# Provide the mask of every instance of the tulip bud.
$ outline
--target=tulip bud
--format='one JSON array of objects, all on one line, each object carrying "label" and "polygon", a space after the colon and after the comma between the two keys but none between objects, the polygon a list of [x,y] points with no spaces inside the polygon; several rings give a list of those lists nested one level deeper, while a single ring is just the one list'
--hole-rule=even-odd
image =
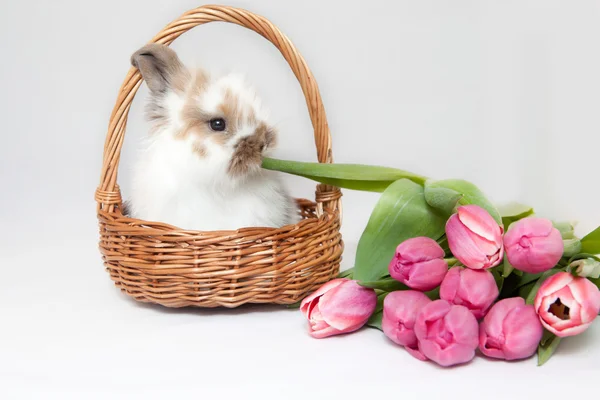
[{"label": "tulip bud", "polygon": [[339,278],[328,282],[302,301],[300,309],[309,322],[309,334],[315,338],[324,338],[330,336],[353,332],[361,328],[368,320],[376,308],[377,298],[375,291],[361,286],[355,281],[344,278]]},{"label": "tulip bud", "polygon": [[564,249],[564,244],[560,232],[555,228],[550,220],[540,218],[528,217],[515,222],[510,226],[504,237],[504,244],[509,262],[515,268],[524,272],[531,273],[540,273],[548,270],[554,267],[559,261],[563,255]]},{"label": "tulip bud", "polygon": [[475,350],[478,346],[478,326],[477,321],[471,312],[464,306],[453,305],[444,300],[436,300],[424,306],[419,313],[415,322],[414,331],[419,343],[419,349],[425,357],[443,366],[449,366],[468,362],[475,356]]},{"label": "tulip bud", "polygon": [[417,237],[406,240],[397,247],[395,255],[389,265],[389,272],[391,277],[408,286],[413,289],[424,291],[429,291],[439,286],[448,270],[448,265],[444,259],[444,251],[435,240],[427,237]]},{"label": "tulip bud", "polygon": [[440,289],[440,298],[457,305],[462,305],[468,308],[473,314],[478,319],[482,318],[499,295],[499,291],[492,273],[486,270],[474,270],[458,267],[452,267],[442,282]]},{"label": "tulip bud", "polygon": [[489,311],[480,325],[479,346],[480,351],[487,356],[494,358],[509,360],[523,359],[532,356],[536,351],[543,334],[543,328],[533,306],[525,304],[524,298],[518,297],[499,300]]},{"label": "tulip bud", "polygon": [[477,269],[487,269],[496,266],[502,261],[503,253],[502,229],[487,211],[481,207],[474,205],[460,206],[455,214],[451,216],[446,225],[446,232],[449,246],[452,254],[468,268]]},{"label": "tulip bud", "polygon": [[547,330],[559,337],[564,337],[576,335],[584,331],[589,327],[600,311],[600,289],[586,278],[574,276],[566,272],[560,272],[544,280],[535,297],[534,306],[542,324]]},{"label": "tulip bud", "polygon": [[573,261],[569,266],[569,270],[576,275],[582,277],[586,277],[596,279],[600,278],[600,264],[597,260],[590,258]]},{"label": "tulip bud", "polygon": [[388,294],[384,301],[383,308],[382,329],[385,335],[394,342],[405,347],[410,354],[421,360],[426,359],[419,350],[416,336],[414,332],[414,325],[418,313],[423,307],[432,301],[422,292],[411,290],[397,291]]},{"label": "tulip bud", "polygon": [[572,238],[574,239],[563,239],[563,256],[566,257],[571,257],[576,255],[580,253],[582,248],[582,244],[580,240],[576,238]]}]

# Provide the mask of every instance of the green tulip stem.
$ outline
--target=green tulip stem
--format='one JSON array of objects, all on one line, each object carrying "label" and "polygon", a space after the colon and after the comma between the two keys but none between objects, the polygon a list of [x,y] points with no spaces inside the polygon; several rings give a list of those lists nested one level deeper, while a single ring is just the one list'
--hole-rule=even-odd
[{"label": "green tulip stem", "polygon": [[460,264],[456,258],[446,258],[445,260],[450,268],[457,265]]}]

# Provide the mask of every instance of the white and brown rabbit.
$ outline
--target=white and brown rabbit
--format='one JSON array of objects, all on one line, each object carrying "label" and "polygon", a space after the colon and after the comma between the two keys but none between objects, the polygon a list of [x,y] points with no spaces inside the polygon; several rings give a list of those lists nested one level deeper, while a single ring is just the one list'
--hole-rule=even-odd
[{"label": "white and brown rabbit", "polygon": [[246,227],[279,227],[300,220],[294,200],[288,194],[275,172],[263,170],[261,164],[263,157],[276,144],[276,132],[267,121],[267,115],[253,89],[245,83],[242,77],[234,74],[212,77],[203,70],[186,68],[173,50],[164,45],[148,44],[131,56],[131,64],[139,69],[150,91],[150,97],[147,107],[147,117],[152,124],[152,129],[135,165],[131,197],[128,203],[128,214],[136,218],[167,223],[183,229],[202,230],[230,230]]}]

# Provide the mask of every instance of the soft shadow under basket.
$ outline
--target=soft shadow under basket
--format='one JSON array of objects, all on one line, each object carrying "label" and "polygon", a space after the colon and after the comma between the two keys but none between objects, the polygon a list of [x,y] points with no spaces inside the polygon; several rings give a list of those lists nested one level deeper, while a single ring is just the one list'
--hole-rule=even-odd
[{"label": "soft shadow under basket", "polygon": [[[131,68],[122,85],[111,117],[105,145],[100,184],[95,195],[100,232],[100,249],[105,266],[116,286],[137,301],[155,303],[170,307],[196,306],[201,307],[236,307],[246,303],[292,304],[300,300],[320,285],[336,276],[339,270],[343,245],[340,232],[341,194],[338,188],[322,185],[317,185],[316,202],[300,199],[296,200],[304,220],[297,224],[278,228],[244,228],[234,231],[209,231],[203,232],[184,230],[162,223],[145,221],[129,218],[122,214],[122,200],[117,180],[117,172],[129,109],[142,80],[137,69]],[[321,98],[316,82],[302,57],[287,37],[265,18],[241,9],[221,6],[203,6],[188,12],[167,26],[150,41],[169,45],[180,35],[196,26],[215,21],[234,23],[257,32],[276,46],[288,63],[299,82],[305,96],[313,127],[318,159],[322,163],[332,163],[331,139]]]}]

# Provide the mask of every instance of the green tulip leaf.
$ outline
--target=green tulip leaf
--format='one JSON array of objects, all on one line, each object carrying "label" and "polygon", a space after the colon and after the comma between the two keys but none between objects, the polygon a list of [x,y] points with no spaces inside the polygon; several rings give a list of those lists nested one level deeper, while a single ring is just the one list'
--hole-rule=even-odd
[{"label": "green tulip leaf", "polygon": [[542,277],[543,273],[534,273],[536,274],[528,273],[523,273],[520,278],[518,282],[517,287],[520,287],[536,281],[541,277]]},{"label": "green tulip leaf", "polygon": [[440,246],[444,251],[446,256],[451,257],[452,257],[448,242],[447,237],[446,235],[443,235],[442,238],[441,238],[437,241]]},{"label": "green tulip leaf", "polygon": [[497,286],[500,294],[501,290],[502,291],[504,283],[504,279],[503,275],[500,270],[500,268],[504,269],[504,265],[500,265],[500,266],[490,269],[490,271],[494,277]]},{"label": "green tulip leaf", "polygon": [[538,366],[541,366],[547,362],[555,352],[558,347],[562,338],[555,336],[550,339],[546,339],[545,343],[539,345],[538,350]]},{"label": "green tulip leaf", "polygon": [[440,288],[438,285],[438,287],[430,291],[423,293],[431,300],[436,300],[440,299]]},{"label": "green tulip leaf", "polygon": [[543,335],[541,340],[540,343],[541,346],[546,346],[550,343],[548,342],[557,336],[545,329],[543,329]]},{"label": "green tulip leaf", "polygon": [[390,293],[384,292],[377,294],[377,305],[375,310],[367,322],[366,325],[377,329],[382,330],[382,326],[383,308],[385,297]]},{"label": "green tulip leaf", "polygon": [[468,205],[473,204],[481,207],[488,211],[498,224],[502,224],[501,216],[496,208],[485,196],[477,186],[465,180],[449,179],[451,180],[427,180],[425,183],[425,197],[428,204],[447,216],[450,215],[449,210],[453,210],[460,205]]},{"label": "green tulip leaf", "polygon": [[376,281],[366,282],[360,281],[358,282],[361,286],[385,291],[386,292],[391,292],[401,290],[409,290],[410,288],[398,281],[390,277],[385,277]]},{"label": "green tulip leaf", "polygon": [[534,214],[534,210],[532,207],[519,203],[513,202],[498,206],[498,212],[500,213],[504,227],[507,229],[512,223],[524,218],[528,217]]},{"label": "green tulip leaf", "polygon": [[291,161],[268,158],[264,158],[262,164],[262,168],[286,173],[299,176],[336,187],[356,190],[376,192],[383,192],[390,185],[394,182],[400,179],[408,179],[422,186],[426,178],[420,176],[409,172],[393,168],[355,164],[334,164],[307,162]]},{"label": "green tulip leaf", "polygon": [[[518,297],[521,297],[526,300],[535,285],[535,282],[530,282],[526,284],[521,286],[517,289],[517,293]],[[514,297],[512,296],[507,296],[510,297]]]},{"label": "green tulip leaf", "polygon": [[383,311],[379,311],[374,313],[367,322],[366,325],[368,326],[379,330],[382,331],[382,325]]},{"label": "green tulip leaf", "polygon": [[440,211],[445,216],[449,216],[456,212],[456,208],[459,202],[463,198],[463,194],[457,192],[451,189],[442,187],[432,187],[425,190],[425,197],[428,204],[435,209]]},{"label": "green tulip leaf", "polygon": [[354,268],[351,268],[340,272],[337,277],[338,278],[343,278],[352,279]]},{"label": "green tulip leaf", "polygon": [[600,254],[600,226],[587,235],[582,239],[581,238],[582,247],[581,251],[585,253],[596,254]]},{"label": "green tulip leaf", "polygon": [[374,314],[377,313],[381,312],[383,309],[383,304],[385,299],[389,293],[384,291],[384,292],[379,293],[377,296],[377,304]]},{"label": "green tulip leaf", "polygon": [[436,214],[430,206],[425,201],[423,187],[408,179],[402,179],[393,183],[383,192],[370,217],[367,225],[358,243],[353,278],[363,282],[377,281],[388,274],[388,266],[394,255],[396,247],[407,239],[421,236],[425,236],[437,240],[444,234],[446,219]]},{"label": "green tulip leaf", "polygon": [[299,301],[297,302],[292,304],[286,305],[286,308],[291,309],[299,309],[301,305],[301,301]]},{"label": "green tulip leaf", "polygon": [[507,278],[514,270],[514,268],[510,263],[506,254],[505,252],[503,262],[503,271],[502,276],[503,278]]}]

